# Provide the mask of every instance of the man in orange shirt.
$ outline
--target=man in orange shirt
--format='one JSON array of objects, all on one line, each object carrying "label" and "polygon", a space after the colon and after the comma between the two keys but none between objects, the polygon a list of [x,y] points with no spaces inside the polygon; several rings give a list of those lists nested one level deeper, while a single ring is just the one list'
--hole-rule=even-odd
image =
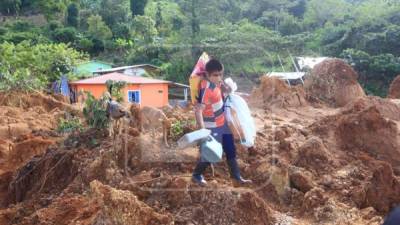
[{"label": "man in orange shirt", "polygon": [[[221,143],[230,169],[231,176],[235,182],[242,184],[251,183],[251,180],[246,180],[241,177],[240,172],[236,158],[236,152],[233,135],[229,128],[225,119],[224,110],[224,97],[222,91],[224,88],[222,80],[223,76],[223,66],[217,59],[212,59],[205,65],[206,72],[205,79],[202,80],[200,84],[199,96],[195,108],[196,121],[199,128],[205,128],[211,130],[211,133],[216,140]],[[193,173],[192,178],[193,181],[201,185],[206,185],[207,183],[202,175],[205,169],[211,164],[203,159],[200,159]]]}]

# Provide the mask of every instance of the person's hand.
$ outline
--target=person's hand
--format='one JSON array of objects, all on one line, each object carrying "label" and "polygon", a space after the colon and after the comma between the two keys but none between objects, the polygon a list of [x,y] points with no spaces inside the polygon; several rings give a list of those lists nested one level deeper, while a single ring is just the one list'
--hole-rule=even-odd
[{"label": "person's hand", "polygon": [[205,128],[204,124],[197,124],[197,129],[205,129]]}]

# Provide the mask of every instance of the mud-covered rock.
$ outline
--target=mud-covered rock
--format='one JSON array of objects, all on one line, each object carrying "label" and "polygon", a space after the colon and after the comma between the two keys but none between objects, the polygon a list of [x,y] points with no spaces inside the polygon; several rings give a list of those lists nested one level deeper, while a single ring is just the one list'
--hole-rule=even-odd
[{"label": "mud-covered rock", "polygon": [[357,80],[358,76],[354,69],[344,61],[339,59],[330,59],[322,62],[315,66],[308,77],[305,82],[305,88],[308,94],[321,100],[334,107],[343,107],[348,103],[360,97],[366,96],[364,92]]},{"label": "mud-covered rock", "polygon": [[306,170],[294,167],[291,167],[289,171],[289,173],[290,183],[292,187],[297,189],[305,193],[312,189],[315,185],[312,180],[312,174]]}]

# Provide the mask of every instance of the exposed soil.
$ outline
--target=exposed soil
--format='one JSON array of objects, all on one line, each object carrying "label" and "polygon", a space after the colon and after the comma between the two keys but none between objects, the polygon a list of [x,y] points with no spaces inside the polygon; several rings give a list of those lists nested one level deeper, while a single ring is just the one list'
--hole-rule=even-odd
[{"label": "exposed soil", "polygon": [[389,88],[388,96],[386,97],[394,99],[399,99],[400,97],[400,75],[396,77],[392,82]]},{"label": "exposed soil", "polygon": [[348,103],[360,97],[364,97],[365,93],[357,80],[358,75],[352,67],[342,60],[338,59],[328,59],[316,65],[307,78],[305,82],[305,88],[308,94],[314,98],[316,98],[334,107],[343,107]]},{"label": "exposed soil", "polygon": [[[115,141],[104,131],[90,129],[69,135],[61,135],[56,132],[58,119],[75,110],[72,106],[45,95],[50,102],[39,100],[34,104],[20,102],[19,95],[0,97],[0,160],[0,224],[88,224],[239,224],[304,225],[331,224],[380,225],[387,213],[400,202],[400,164],[399,137],[400,109],[396,102],[378,97],[365,97],[348,66],[338,61],[327,62],[317,66],[318,74],[335,74],[334,87],[344,86],[348,93],[356,93],[349,98],[325,92],[325,86],[313,86],[305,91],[300,87],[289,87],[282,81],[263,77],[260,87],[253,92],[251,109],[257,128],[255,151],[251,155],[246,148],[237,145],[238,161],[243,177],[254,180],[252,185],[238,186],[231,181],[225,161],[214,165],[214,177],[211,168],[206,170],[207,187],[200,187],[191,182],[191,174],[198,157],[198,148],[176,149],[174,144],[177,137],[169,137],[172,147],[168,148],[163,144],[161,131],[151,132],[140,131],[136,122],[132,121],[122,126]],[[193,110],[167,107],[162,110],[172,123],[193,120]],[[192,123],[182,126],[185,134],[194,129]],[[333,93],[339,89],[328,87]]]}]

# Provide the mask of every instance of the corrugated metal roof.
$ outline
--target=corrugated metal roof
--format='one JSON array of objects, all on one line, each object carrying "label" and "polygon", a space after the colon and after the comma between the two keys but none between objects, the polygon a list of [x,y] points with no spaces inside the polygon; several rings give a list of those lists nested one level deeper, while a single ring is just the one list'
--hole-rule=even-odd
[{"label": "corrugated metal roof", "polygon": [[112,68],[108,69],[100,70],[92,72],[94,73],[98,73],[113,72],[124,70],[132,68],[136,68],[149,67],[156,69],[160,69],[160,68],[150,64],[141,64],[139,65],[125,66]]},{"label": "corrugated metal roof", "polygon": [[76,74],[90,74],[96,71],[111,69],[112,68],[112,64],[99,61],[87,61],[89,62],[82,63],[78,65],[77,66],[75,70]]},{"label": "corrugated metal roof", "polygon": [[90,78],[77,81],[71,82],[71,84],[105,84],[107,80],[120,81],[124,81],[128,83],[129,84],[152,84],[167,83],[171,83],[171,82],[163,80],[154,79],[142,77],[125,75],[121,73],[114,72],[114,73],[105,74],[103,75]]}]

